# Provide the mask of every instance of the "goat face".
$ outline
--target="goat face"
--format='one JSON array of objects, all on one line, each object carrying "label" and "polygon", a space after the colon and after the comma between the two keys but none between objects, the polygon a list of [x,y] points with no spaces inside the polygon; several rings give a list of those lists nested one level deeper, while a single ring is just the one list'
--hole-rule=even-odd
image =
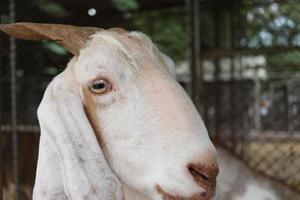
[{"label": "goat face", "polygon": [[[214,194],[216,177],[218,172],[215,150],[209,138],[205,127],[192,102],[167,69],[174,67],[169,58],[161,53],[144,34],[136,32],[127,32],[119,29],[105,31],[95,28],[86,28],[62,25],[20,23],[9,25],[0,26],[1,30],[18,38],[33,40],[54,40],[62,45],[75,55],[74,59],[70,62],[66,70],[49,85],[39,108],[39,119],[41,126],[41,132],[40,153],[34,195],[35,199],[45,199],[45,194],[58,195],[78,199],[122,199],[120,183],[149,199],[188,200],[198,200],[211,199]],[[99,143],[96,142],[95,134]],[[86,42],[90,35],[90,40]]]},{"label": "goat face", "polygon": [[80,53],[75,69],[81,85],[81,94],[87,113],[96,133],[109,165],[121,181],[129,187],[154,199],[159,199],[163,196],[168,199],[182,198],[199,199],[209,198],[214,194],[215,180],[217,173],[217,167],[214,147],[210,141],[205,127],[191,100],[167,70],[171,63],[164,54],[163,56],[146,36],[140,33],[134,32],[123,34],[118,34],[106,32],[102,32],[93,36],[92,39]]}]

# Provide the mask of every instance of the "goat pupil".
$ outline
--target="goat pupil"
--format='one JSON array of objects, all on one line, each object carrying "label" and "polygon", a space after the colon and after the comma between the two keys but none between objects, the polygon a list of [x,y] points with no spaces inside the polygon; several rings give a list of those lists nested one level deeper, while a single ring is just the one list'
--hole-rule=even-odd
[{"label": "goat pupil", "polygon": [[105,83],[103,82],[98,82],[100,83],[95,83],[93,86],[94,89],[101,89],[105,88]]}]

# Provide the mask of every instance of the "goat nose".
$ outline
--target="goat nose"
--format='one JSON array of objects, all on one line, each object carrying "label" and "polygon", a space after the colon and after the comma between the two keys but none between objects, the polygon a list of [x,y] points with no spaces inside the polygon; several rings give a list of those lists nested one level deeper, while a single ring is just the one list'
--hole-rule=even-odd
[{"label": "goat nose", "polygon": [[196,183],[205,190],[205,191],[201,193],[201,196],[207,198],[207,197],[211,197],[214,195],[216,186],[216,178],[218,174],[219,168],[218,170],[218,166],[216,162],[210,162],[212,163],[200,164],[190,164],[188,165],[188,169],[190,173],[193,177]]}]

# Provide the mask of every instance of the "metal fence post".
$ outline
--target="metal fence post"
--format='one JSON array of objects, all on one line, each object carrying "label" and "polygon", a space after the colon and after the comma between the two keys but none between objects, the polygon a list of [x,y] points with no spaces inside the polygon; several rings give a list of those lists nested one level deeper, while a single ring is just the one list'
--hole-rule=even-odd
[{"label": "metal fence post", "polygon": [[204,116],[204,93],[203,72],[201,64],[200,53],[201,49],[200,28],[200,4],[198,0],[191,0],[188,2],[190,9],[189,8],[190,14],[190,30],[191,38],[192,38],[190,42],[191,54],[191,82],[192,98],[199,112]]},{"label": "metal fence post", "polygon": [[[223,96],[221,94],[220,81],[220,75],[221,71],[220,66],[220,59],[219,57],[215,57],[213,61],[214,63],[214,105],[215,111],[214,110],[215,127],[215,135],[217,140],[220,140],[221,116],[220,118],[221,112],[220,113],[221,106],[221,99],[219,99]],[[215,50],[219,50],[221,46],[221,34],[220,36],[221,31],[220,30],[221,26],[220,17],[221,15],[220,10],[215,10],[214,13],[213,21],[214,31],[214,39],[213,43]]]},{"label": "metal fence post", "polygon": [[[0,112],[0,199],[4,198],[3,197],[3,171],[2,154],[3,156],[2,151],[2,142],[3,144],[2,139],[3,139],[2,126],[2,112]],[[2,68],[0,67],[0,111],[2,108],[2,78],[1,80],[2,76],[2,70],[1,70]],[[1,63],[1,59],[0,61]]]},{"label": "metal fence post", "polygon": [[[11,90],[11,117],[12,137],[13,159],[13,175],[15,183],[15,193],[14,198],[15,200],[19,200],[19,163],[18,156],[19,158],[18,148],[18,144],[17,123],[17,109],[16,78],[16,67],[17,51],[16,42],[15,38],[11,37],[10,38],[10,72],[11,78],[10,76]],[[9,5],[10,21],[11,23],[15,22],[15,1],[13,0],[9,0]]]}]

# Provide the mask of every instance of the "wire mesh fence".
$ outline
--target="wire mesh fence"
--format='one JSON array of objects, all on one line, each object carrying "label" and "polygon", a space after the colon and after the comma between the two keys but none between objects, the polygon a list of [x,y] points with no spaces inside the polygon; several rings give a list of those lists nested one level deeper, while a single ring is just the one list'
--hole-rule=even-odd
[{"label": "wire mesh fence", "polygon": [[[201,1],[198,15],[191,15],[193,0],[164,1],[157,5],[150,1],[142,1],[136,10],[118,10],[111,1],[84,1],[32,0],[25,1],[15,0],[16,21],[24,21],[58,23],[68,23],[77,25],[106,27],[121,26],[130,29],[139,29],[151,36],[161,49],[175,59],[179,81],[189,92],[197,96],[194,100],[202,102],[203,111],[202,115],[211,136],[215,141],[229,148],[252,168],[300,192],[300,52],[300,27],[297,23],[300,19],[300,2],[296,1],[271,0]],[[11,58],[10,39],[0,32],[0,82],[1,162],[1,184],[13,194],[17,192],[12,169],[14,165],[11,132],[16,129],[18,140],[18,169],[20,178],[18,191],[20,195],[19,199],[30,199],[34,179],[38,148],[39,130],[36,111],[45,89],[53,77],[62,71],[70,56],[65,50],[51,42],[32,42],[16,41],[16,88],[11,90]],[[197,37],[190,37],[193,30],[193,23],[199,23],[199,52],[201,78],[192,74],[189,66],[194,52],[189,48],[194,48]],[[10,22],[10,0],[1,0],[0,7],[1,23]],[[12,93],[16,94],[16,124],[12,124]],[[199,16],[199,21],[190,20],[192,16]],[[198,84],[193,87],[192,80]],[[204,83],[200,88],[199,83]]]},{"label": "wire mesh fence", "polygon": [[[299,49],[299,27],[297,23],[300,12],[298,1],[233,1],[213,4],[207,3],[202,5],[210,9],[202,12],[202,31],[211,30],[211,40],[203,43],[203,62],[205,86],[205,118],[207,127],[214,138],[220,143],[230,148],[252,168],[289,186],[300,192],[300,140],[299,123],[300,115],[299,80],[300,64],[298,59]],[[202,39],[207,37],[204,32]],[[213,22],[208,23],[209,19]]]}]

